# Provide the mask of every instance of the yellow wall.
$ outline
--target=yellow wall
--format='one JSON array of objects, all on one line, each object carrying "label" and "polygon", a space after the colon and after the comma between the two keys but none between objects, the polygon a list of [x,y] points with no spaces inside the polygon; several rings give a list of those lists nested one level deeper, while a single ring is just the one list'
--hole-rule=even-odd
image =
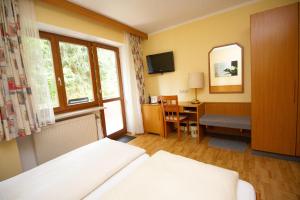
[{"label": "yellow wall", "polygon": [[19,152],[17,146],[16,140],[11,140],[13,141],[5,142],[7,141],[1,142],[0,143],[0,181],[16,175],[21,172],[21,165],[20,161]]},{"label": "yellow wall", "polygon": [[[258,12],[290,3],[297,2],[296,0],[264,0],[232,10],[228,12],[216,15],[173,28],[156,34],[150,35],[148,40],[143,42],[143,54],[147,55],[171,50],[174,51],[175,67],[175,72],[155,75],[149,75],[145,71],[146,88],[150,95],[179,95],[179,100],[191,100],[194,91],[189,89],[187,94],[178,91],[188,89],[187,82],[188,72],[201,71],[205,73],[205,88],[198,91],[200,101],[231,102],[251,102],[251,85],[250,44],[250,15]],[[244,48],[244,86],[245,92],[242,94],[209,94],[208,71],[208,53],[212,47],[235,42],[241,44]]]},{"label": "yellow wall", "polygon": [[94,36],[96,36],[110,40],[118,42],[123,42],[124,37],[123,32],[104,25],[99,23],[95,20],[93,20],[76,13],[70,12],[64,9],[50,5],[39,0],[35,0],[35,5],[37,21],[47,24],[68,29],[79,32],[88,34]]}]

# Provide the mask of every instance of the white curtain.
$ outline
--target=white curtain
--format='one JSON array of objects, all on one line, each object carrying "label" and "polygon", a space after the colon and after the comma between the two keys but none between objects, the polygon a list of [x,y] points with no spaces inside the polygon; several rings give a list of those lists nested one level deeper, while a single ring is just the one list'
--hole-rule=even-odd
[{"label": "white curtain", "polygon": [[47,73],[47,69],[44,68],[42,62],[42,53],[40,44],[39,39],[39,32],[37,27],[37,23],[35,13],[34,0],[19,0],[19,4],[21,35],[23,47],[23,51],[24,65],[26,73],[27,78],[32,91],[32,104],[34,112],[37,116],[36,116],[39,127],[45,126],[49,124],[53,124],[55,122],[55,118],[52,104],[48,84]]},{"label": "white curtain", "polygon": [[[39,60],[40,53],[37,30],[35,26],[34,15],[33,2],[29,0],[0,0],[0,27],[1,31],[0,38],[0,116],[0,140],[10,140],[16,137],[30,135],[31,133],[40,131],[40,127],[54,122],[54,116],[52,107],[46,107],[44,102],[40,96],[44,96],[43,99],[48,98],[46,93],[48,90],[47,80],[43,73]],[[44,115],[47,115],[47,119],[45,119]]]},{"label": "white curtain", "polygon": [[129,44],[130,46],[129,40],[130,35],[127,33],[125,33],[125,44],[121,49],[121,54],[123,81],[123,85],[125,101],[126,116],[127,124],[127,131],[134,135],[144,133],[141,108],[139,91],[137,86],[136,73],[134,65],[133,56]]}]

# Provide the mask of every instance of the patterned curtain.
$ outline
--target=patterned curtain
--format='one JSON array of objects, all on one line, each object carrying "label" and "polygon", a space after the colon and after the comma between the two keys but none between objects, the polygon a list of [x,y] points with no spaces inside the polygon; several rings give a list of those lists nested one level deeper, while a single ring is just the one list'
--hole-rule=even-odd
[{"label": "patterned curtain", "polygon": [[32,89],[29,84],[24,62],[25,62],[24,51],[21,34],[19,4],[19,0],[0,0],[0,57],[0,140],[10,140],[19,136],[29,135],[33,132],[40,130],[40,124],[34,106],[33,102]]},{"label": "patterned curtain", "polygon": [[133,35],[131,34],[129,34],[129,47],[131,51],[133,59],[135,71],[136,73],[137,86],[139,91],[139,99],[141,104],[144,103],[145,103],[145,92],[144,73],[144,69],[142,57],[141,38]]}]

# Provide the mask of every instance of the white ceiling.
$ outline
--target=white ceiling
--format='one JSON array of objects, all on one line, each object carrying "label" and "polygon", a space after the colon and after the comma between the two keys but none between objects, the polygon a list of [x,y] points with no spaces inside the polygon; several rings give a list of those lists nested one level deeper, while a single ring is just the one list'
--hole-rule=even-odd
[{"label": "white ceiling", "polygon": [[253,2],[253,0],[69,0],[69,1],[77,4],[116,20],[140,30],[147,33],[152,33],[198,18],[205,16],[247,3]]}]

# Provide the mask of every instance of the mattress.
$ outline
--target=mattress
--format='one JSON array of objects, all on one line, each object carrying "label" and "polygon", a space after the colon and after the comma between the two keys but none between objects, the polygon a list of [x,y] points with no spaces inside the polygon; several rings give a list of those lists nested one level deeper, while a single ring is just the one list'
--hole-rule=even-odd
[{"label": "mattress", "polygon": [[[128,165],[116,174],[113,176],[107,181],[84,198],[86,200],[99,200],[105,192],[109,190],[124,179],[125,177],[134,172],[135,169],[150,157],[148,156],[150,155],[144,154]],[[238,181],[237,192],[237,200],[254,200],[256,199],[254,187],[249,183],[245,181],[241,180]]]},{"label": "mattress", "polygon": [[28,171],[4,181],[0,182],[0,199],[2,200],[29,199],[40,199],[47,200],[58,199],[71,200],[84,198],[92,190],[98,187],[133,161],[135,160],[145,153],[145,150],[137,147],[132,146],[119,142],[111,140],[107,138],[84,146],[56,158]]}]

